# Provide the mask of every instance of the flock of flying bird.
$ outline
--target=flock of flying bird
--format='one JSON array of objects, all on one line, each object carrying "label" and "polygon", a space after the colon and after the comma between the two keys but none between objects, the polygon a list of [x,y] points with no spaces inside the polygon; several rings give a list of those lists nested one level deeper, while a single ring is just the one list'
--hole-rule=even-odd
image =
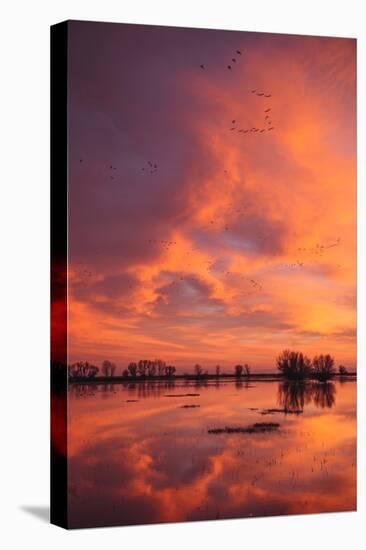
[{"label": "flock of flying bird", "polygon": [[[236,57],[232,57],[234,58],[231,58],[231,62],[227,65],[227,69],[232,71],[233,65],[229,64],[232,63],[236,64],[237,62],[237,61]],[[242,54],[242,52],[241,51],[237,49],[235,52],[236,55],[241,56]],[[200,67],[203,70],[207,69],[205,68],[207,67],[203,64],[201,64]]]},{"label": "flock of flying bird", "polygon": [[[272,131],[276,128],[272,125],[271,116],[269,114],[272,109],[271,107],[264,110],[265,120],[265,125],[259,128],[257,127],[245,128],[237,127],[235,119],[231,121],[230,131],[234,131],[236,130],[240,133],[244,134],[251,133],[258,133],[262,134],[269,131]],[[256,89],[252,89],[251,93],[259,97],[266,99],[270,99],[272,96],[272,94],[267,92]],[[228,70],[232,70],[237,63],[237,57],[233,57],[227,67]],[[242,56],[242,51],[238,49],[234,52],[238,56]],[[206,70],[206,66],[203,64],[200,65],[201,70]]]},{"label": "flock of flying bird", "polygon": [[[261,134],[268,131],[272,131],[276,128],[272,125],[271,114],[272,109],[271,107],[264,110],[264,123],[263,127],[257,128],[259,127],[244,128],[240,128],[241,125],[237,126],[236,118],[231,121],[231,127],[228,129],[231,131],[235,131],[235,130],[239,133],[247,134],[248,133],[255,133],[259,132]],[[270,95],[265,97],[272,97]]]},{"label": "flock of flying bird", "polygon": [[157,172],[158,166],[156,162],[153,163],[150,159],[146,164],[148,165],[146,167],[142,167],[142,172],[148,172],[151,174],[153,174]]},{"label": "flock of flying bird", "polygon": [[[242,134],[253,134],[257,133],[262,134],[275,130],[272,121],[273,117],[272,106],[266,107],[263,111],[263,124],[259,127],[253,126],[249,128],[244,127],[235,119],[231,120],[230,132],[236,132]],[[252,290],[244,294],[251,294],[257,292],[261,292],[263,288],[261,283],[244,275],[237,272],[222,270],[221,271],[225,278],[235,277],[236,279],[241,278],[247,281]],[[322,256],[326,250],[334,247],[340,245],[340,237],[335,242],[329,245],[325,245],[317,244],[312,247],[298,247],[297,252],[303,252],[318,256]],[[178,243],[172,240],[158,239],[148,239],[149,246],[160,246],[162,250],[169,251]],[[148,160],[145,166],[141,167],[141,172],[145,174],[155,174],[158,170],[158,165],[156,161]],[[219,261],[216,259],[206,260],[206,272],[219,274],[221,270],[217,268]],[[238,66],[238,61],[242,55],[242,51],[237,49],[226,68],[231,71],[233,68]],[[303,268],[305,265],[304,261],[296,260],[296,263],[288,263],[278,264],[278,267],[288,269]],[[231,229],[226,223],[222,226],[222,220],[211,219],[209,223],[210,228],[215,227],[219,228],[226,232]],[[256,96],[265,100],[272,98],[272,94],[255,88],[250,90],[251,94]],[[198,276],[181,276],[177,279],[172,281],[170,285],[176,285],[181,281],[204,281]],[[83,278],[92,276],[92,272],[87,269],[82,270],[73,270]],[[239,208],[231,202],[229,206],[236,214],[241,213],[248,205],[243,205]],[[109,165],[110,179],[114,180],[115,176],[116,166]],[[186,253],[187,259],[187,267],[191,266],[189,258],[197,248],[192,248]],[[206,64],[201,64],[200,67],[203,71],[207,69]],[[263,235],[262,240],[266,239],[268,235]],[[227,169],[223,173],[228,174]],[[81,164],[84,159],[80,159]]]}]

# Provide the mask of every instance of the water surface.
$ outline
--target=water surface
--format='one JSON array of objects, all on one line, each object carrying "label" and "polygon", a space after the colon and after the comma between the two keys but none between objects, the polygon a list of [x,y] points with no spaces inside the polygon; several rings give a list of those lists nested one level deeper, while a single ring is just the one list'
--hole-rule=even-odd
[{"label": "water surface", "polygon": [[[273,381],[236,382],[232,380],[199,382],[179,380],[174,382],[143,382],[127,384],[73,385],[69,388],[69,430],[68,434],[69,478],[69,518],[71,527],[82,527],[184,521],[355,510],[356,504],[356,386],[354,381],[298,384]],[[266,423],[277,426],[257,432],[252,426]]]}]

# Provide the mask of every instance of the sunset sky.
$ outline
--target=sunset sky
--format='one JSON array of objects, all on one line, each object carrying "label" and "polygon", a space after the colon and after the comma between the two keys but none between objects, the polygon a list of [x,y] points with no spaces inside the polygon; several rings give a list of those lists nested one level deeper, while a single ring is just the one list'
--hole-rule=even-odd
[{"label": "sunset sky", "polygon": [[250,363],[254,372],[275,370],[275,358],[283,348],[299,349],[311,356],[327,352],[351,369],[356,367],[355,328],[356,113],[355,88],[355,40],[343,39],[95,23],[70,22],[69,61],[69,361],[88,360],[98,365],[106,358],[117,362],[119,372],[132,360],[161,358],[182,372],[191,370],[197,362],[212,371],[216,363],[229,372],[236,363]]}]

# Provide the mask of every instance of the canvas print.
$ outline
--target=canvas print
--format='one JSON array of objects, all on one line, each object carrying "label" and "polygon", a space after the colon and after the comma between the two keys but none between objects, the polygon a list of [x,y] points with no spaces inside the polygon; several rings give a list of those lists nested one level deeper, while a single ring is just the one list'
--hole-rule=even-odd
[{"label": "canvas print", "polygon": [[53,522],[67,528],[97,527],[346,511],[356,510],[356,45],[355,39],[69,21],[51,28],[52,141],[52,341],[51,381],[52,385],[51,500]]}]

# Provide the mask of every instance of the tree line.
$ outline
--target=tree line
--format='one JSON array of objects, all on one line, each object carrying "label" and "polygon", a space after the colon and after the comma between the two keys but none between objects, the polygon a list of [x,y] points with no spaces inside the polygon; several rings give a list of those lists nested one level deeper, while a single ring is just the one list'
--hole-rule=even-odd
[{"label": "tree line", "polygon": [[[288,379],[293,380],[315,379],[319,381],[326,381],[332,378],[336,375],[337,371],[335,367],[335,359],[329,354],[321,354],[316,356],[311,360],[301,352],[288,350],[284,350],[277,358],[276,362],[278,370]],[[348,372],[345,366],[339,364],[338,373],[343,376],[347,375]]]},{"label": "tree line", "polygon": [[[288,380],[301,380],[309,378],[325,381],[330,379],[337,373],[334,359],[330,354],[316,356],[311,360],[301,352],[288,350],[284,350],[276,359],[277,370]],[[121,377],[128,379],[150,379],[156,377],[173,378],[176,374],[176,367],[158,359],[153,360],[140,360],[136,362],[130,362],[127,367],[122,370]],[[108,360],[104,360],[100,368],[86,361],[79,361],[68,366],[68,375],[70,379],[93,379],[99,374],[105,378],[115,377],[117,369],[116,364]],[[229,372],[222,373],[221,366],[216,365],[213,376],[199,364],[195,364],[193,368],[193,374],[186,374],[186,376],[193,376],[197,378],[229,376]],[[247,377],[251,376],[251,367],[247,363],[235,365],[232,374],[237,378]],[[340,364],[337,371],[341,375],[348,375],[347,368]]]},{"label": "tree line", "polygon": [[[153,360],[140,360],[137,362],[130,362],[127,367],[122,370],[122,378],[139,378],[141,379],[159,377],[171,378],[176,375],[176,366],[166,364],[166,362],[159,359]],[[116,373],[116,364],[106,359],[102,364],[101,369],[87,361],[78,361],[68,366],[68,375],[70,379],[94,379],[99,373],[104,377],[114,377]],[[251,370],[248,364],[239,364],[234,367],[234,373],[235,377],[250,376]],[[194,376],[198,378],[203,378],[209,376],[209,372],[203,368],[200,364],[195,364],[193,368]],[[215,376],[219,377],[223,375],[220,364],[215,367]]]}]

